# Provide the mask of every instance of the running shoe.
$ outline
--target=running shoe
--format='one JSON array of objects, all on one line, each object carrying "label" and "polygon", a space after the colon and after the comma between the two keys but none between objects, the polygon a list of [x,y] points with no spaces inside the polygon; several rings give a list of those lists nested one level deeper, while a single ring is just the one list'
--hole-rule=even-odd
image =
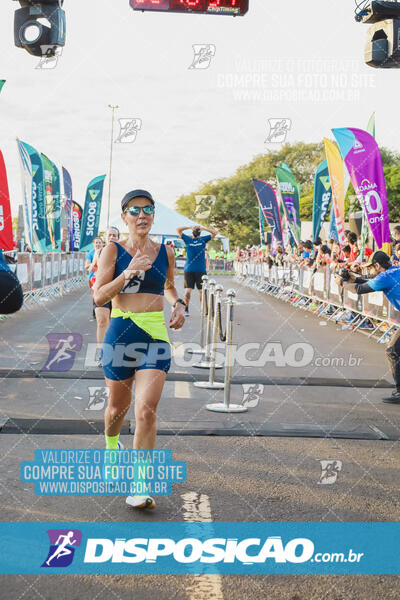
[{"label": "running shoe", "polygon": [[190,316],[189,313],[188,306],[186,306],[185,309],[185,317],[189,317]]},{"label": "running shoe", "polygon": [[400,392],[398,391],[394,391],[390,397],[387,397],[383,398],[383,402],[386,403],[400,404]]},{"label": "running shoe", "polygon": [[124,446],[120,440],[118,440],[118,450],[120,450],[124,449]]},{"label": "running shoe", "polygon": [[126,504],[132,507],[140,509],[146,509],[144,508],[153,509],[156,507],[154,499],[152,497],[148,496],[133,495],[126,498]]}]

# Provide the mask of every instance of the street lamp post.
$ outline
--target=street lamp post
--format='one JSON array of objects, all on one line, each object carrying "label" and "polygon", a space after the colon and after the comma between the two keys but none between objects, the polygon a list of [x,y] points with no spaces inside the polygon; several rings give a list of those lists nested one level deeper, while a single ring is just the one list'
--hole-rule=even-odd
[{"label": "street lamp post", "polygon": [[110,155],[109,178],[108,204],[107,221],[107,229],[109,226],[110,210],[111,190],[112,168],[112,164],[114,136],[114,118],[115,110],[120,107],[117,105],[113,105],[109,104],[108,107],[112,109],[112,119],[111,136]]}]

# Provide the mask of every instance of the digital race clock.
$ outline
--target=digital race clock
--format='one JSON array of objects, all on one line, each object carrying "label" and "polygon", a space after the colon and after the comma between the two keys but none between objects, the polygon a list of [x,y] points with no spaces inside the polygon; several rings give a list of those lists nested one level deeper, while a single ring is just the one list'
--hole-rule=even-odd
[{"label": "digital race clock", "polygon": [[147,10],[171,12],[193,13],[202,14],[221,14],[237,16],[244,15],[248,10],[249,0],[130,0],[131,7],[135,10]]}]

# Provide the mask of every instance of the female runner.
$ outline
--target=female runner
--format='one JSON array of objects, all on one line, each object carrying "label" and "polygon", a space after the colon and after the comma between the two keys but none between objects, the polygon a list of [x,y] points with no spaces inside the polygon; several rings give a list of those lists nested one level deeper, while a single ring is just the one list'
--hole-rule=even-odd
[{"label": "female runner", "polygon": [[[109,399],[105,414],[105,436],[107,449],[121,448],[119,437],[125,416],[129,409],[132,397],[132,385],[135,380],[135,418],[136,422],[133,449],[154,449],[156,434],[156,412],[171,360],[171,348],[164,319],[164,295],[173,308],[170,323],[172,329],[180,329],[185,321],[184,313],[186,305],[178,296],[174,283],[174,252],[169,246],[152,242],[148,237],[154,220],[154,201],[150,193],[144,190],[135,190],[125,195],[122,201],[122,219],[129,229],[129,239],[119,242],[112,242],[101,252],[94,291],[94,300],[99,307],[112,300],[111,320],[104,339],[102,354],[103,369],[109,392]],[[148,495],[134,495],[127,498],[127,504],[137,508],[155,508],[155,501]],[[134,346],[141,349],[136,353]]]}]

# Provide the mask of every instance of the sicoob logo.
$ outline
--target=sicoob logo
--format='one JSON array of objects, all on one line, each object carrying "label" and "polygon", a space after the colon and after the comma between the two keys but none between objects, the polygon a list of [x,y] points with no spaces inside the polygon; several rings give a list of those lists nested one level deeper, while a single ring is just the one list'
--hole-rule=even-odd
[{"label": "sicoob logo", "polygon": [[79,530],[62,530],[57,529],[53,530],[46,530],[49,537],[50,547],[47,558],[41,566],[44,567],[52,567],[56,568],[69,566],[73,560],[75,548],[80,546],[82,538],[82,532]]}]

